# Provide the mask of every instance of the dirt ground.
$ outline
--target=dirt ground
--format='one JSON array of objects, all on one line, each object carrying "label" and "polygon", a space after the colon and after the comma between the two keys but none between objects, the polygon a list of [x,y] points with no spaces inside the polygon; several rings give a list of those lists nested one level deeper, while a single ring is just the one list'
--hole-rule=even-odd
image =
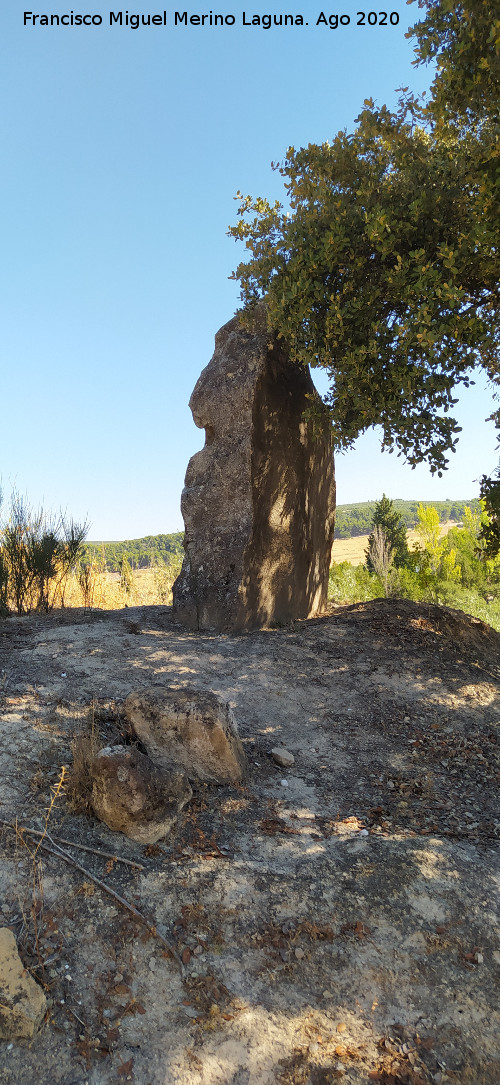
[{"label": "dirt ground", "polygon": [[[93,852],[63,845],[88,874],[44,851],[31,858],[37,841],[0,825],[0,921],[15,932],[23,962],[47,992],[50,1013],[33,1041],[1,1044],[0,1082],[15,1085],[111,1085],[130,1081],[142,1085],[360,1085],[377,1080],[385,1085],[497,1085],[500,1081],[500,927],[499,923],[500,635],[458,612],[406,602],[380,600],[336,609],[319,619],[240,636],[187,633],[175,624],[168,606],[11,619],[0,622],[0,818],[40,830],[62,767],[71,763],[71,741],[88,727],[91,703],[103,746],[125,736],[119,706],[129,692],[154,683],[212,689],[232,703],[250,764],[249,782],[239,789],[198,787],[172,838],[146,849],[70,808],[62,789],[49,816],[50,837],[87,845]],[[94,882],[96,877],[143,912],[154,932]],[[292,770],[278,768],[269,752],[282,742],[296,757]],[[184,964],[179,968],[161,938],[171,940]],[[141,865],[129,867],[104,853]]]}]

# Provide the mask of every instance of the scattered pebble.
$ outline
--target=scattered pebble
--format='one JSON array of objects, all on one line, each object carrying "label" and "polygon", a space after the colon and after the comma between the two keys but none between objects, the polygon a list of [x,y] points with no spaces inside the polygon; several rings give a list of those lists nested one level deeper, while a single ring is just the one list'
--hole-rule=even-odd
[{"label": "scattered pebble", "polygon": [[287,768],[292,767],[295,763],[294,755],[289,751],[283,747],[272,748],[271,755],[274,761],[279,765]]},{"label": "scattered pebble", "polygon": [[476,952],[475,957],[475,959],[478,964],[482,964],[484,961],[484,957],[482,953],[478,952]]},{"label": "scattered pebble", "polygon": [[498,951],[493,951],[492,956],[495,963],[500,964],[500,952]]},{"label": "scattered pebble", "polygon": [[289,785],[289,784],[288,780],[283,779],[281,780],[280,781],[280,785],[284,787],[288,787]]},{"label": "scattered pebble", "polygon": [[301,960],[305,957],[305,953],[303,949],[299,947],[298,946],[295,950],[295,955],[296,959]]},{"label": "scattered pebble", "polygon": [[363,829],[360,830],[359,835],[365,837],[369,835],[369,831],[368,830],[363,828]]}]

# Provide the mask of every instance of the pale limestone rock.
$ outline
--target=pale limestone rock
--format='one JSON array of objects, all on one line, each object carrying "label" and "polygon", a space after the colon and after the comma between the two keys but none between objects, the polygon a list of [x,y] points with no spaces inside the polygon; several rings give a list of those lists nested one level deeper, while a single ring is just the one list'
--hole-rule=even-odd
[{"label": "pale limestone rock", "polygon": [[131,693],[124,702],[123,711],[154,762],[161,767],[168,768],[174,765],[183,769],[189,778],[216,784],[239,784],[246,772],[246,760],[234,717],[229,705],[213,692],[193,689],[176,689],[154,686],[147,689]]},{"label": "pale limestone rock", "polygon": [[271,755],[274,761],[279,765],[286,768],[291,767],[295,764],[295,758],[292,753],[283,747],[272,748]]},{"label": "pale limestone rock", "polygon": [[0,931],[0,1040],[23,1039],[31,1039],[44,1018],[47,1006],[45,994],[41,988],[24,968],[20,959],[14,934],[9,928],[3,927]]},{"label": "pale limestone rock", "polygon": [[187,628],[241,631],[311,616],[321,611],[326,602],[334,524],[335,502],[334,466],[331,436],[327,426],[317,439],[303,417],[304,410],[319,398],[307,371],[291,363],[283,346],[266,332],[264,307],[259,306],[253,333],[243,329],[237,315],[217,333],[214,356],[199,378],[189,402],[195,423],[206,432],[206,446],[189,461],[181,503],[185,526],[185,556],[182,570],[173,587],[174,614]]},{"label": "pale limestone rock", "polygon": [[172,829],[180,812],[193,795],[185,773],[177,771],[164,772],[134,746],[115,746],[102,749],[94,759],[91,768],[93,782],[92,805],[97,816],[113,831],[119,831],[138,843],[150,844],[164,838]]}]

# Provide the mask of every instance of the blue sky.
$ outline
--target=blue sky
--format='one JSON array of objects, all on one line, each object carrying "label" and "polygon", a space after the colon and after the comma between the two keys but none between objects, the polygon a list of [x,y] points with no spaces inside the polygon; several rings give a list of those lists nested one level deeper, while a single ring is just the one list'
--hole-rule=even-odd
[{"label": "blue sky", "polygon": [[[418,8],[394,1],[389,7],[399,15],[399,26],[356,26],[358,5],[325,8],[325,13],[350,14],[352,24],[335,30],[315,25],[322,6],[286,2],[282,11],[301,12],[309,26],[268,29],[241,26],[243,9],[250,19],[254,9],[229,4],[211,10],[235,15],[234,27],[172,26],[175,8],[167,8],[167,27],[108,27],[110,7],[97,0],[89,10],[103,18],[102,27],[24,27],[20,0],[3,0],[0,16],[3,169],[0,180],[2,219],[0,475],[5,496],[14,486],[34,504],[90,520],[90,538],[120,539],[181,529],[180,495],[188,459],[204,442],[192,421],[187,402],[199,374],[212,355],[214,334],[238,306],[238,287],[228,278],[243,252],[225,233],[236,216],[235,192],[281,196],[280,177],[269,168],[289,147],[323,141],[352,124],[366,97],[392,105],[399,86],[427,87],[431,71],[412,68],[413,49],[404,32],[418,18]],[[424,466],[412,472],[399,458],[380,453],[378,435],[370,433],[336,463],[339,503],[388,496],[433,499],[475,496],[479,474],[493,470],[498,460],[494,427],[483,420],[492,409],[491,395],[480,377],[475,388],[464,392],[457,413],[464,432],[447,475],[435,481]],[[56,1],[40,10],[62,14],[72,10]],[[164,12],[142,0],[131,12]],[[211,9],[189,8],[189,14]]]}]

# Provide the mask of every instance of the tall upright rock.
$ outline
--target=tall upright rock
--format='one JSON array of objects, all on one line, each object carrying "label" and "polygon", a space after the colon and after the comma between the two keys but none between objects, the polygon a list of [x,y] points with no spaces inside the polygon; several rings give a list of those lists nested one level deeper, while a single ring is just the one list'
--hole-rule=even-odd
[{"label": "tall upright rock", "polygon": [[188,629],[242,631],[316,614],[326,602],[335,512],[334,462],[330,433],[313,438],[311,425],[304,421],[303,412],[318,396],[308,372],[291,363],[282,345],[266,329],[264,308],[259,306],[252,331],[244,330],[237,315],[216,334],[214,357],[200,375],[189,403],[196,425],[206,430],[205,447],[189,461],[181,503],[185,527],[185,558],[173,590],[174,614]]}]

